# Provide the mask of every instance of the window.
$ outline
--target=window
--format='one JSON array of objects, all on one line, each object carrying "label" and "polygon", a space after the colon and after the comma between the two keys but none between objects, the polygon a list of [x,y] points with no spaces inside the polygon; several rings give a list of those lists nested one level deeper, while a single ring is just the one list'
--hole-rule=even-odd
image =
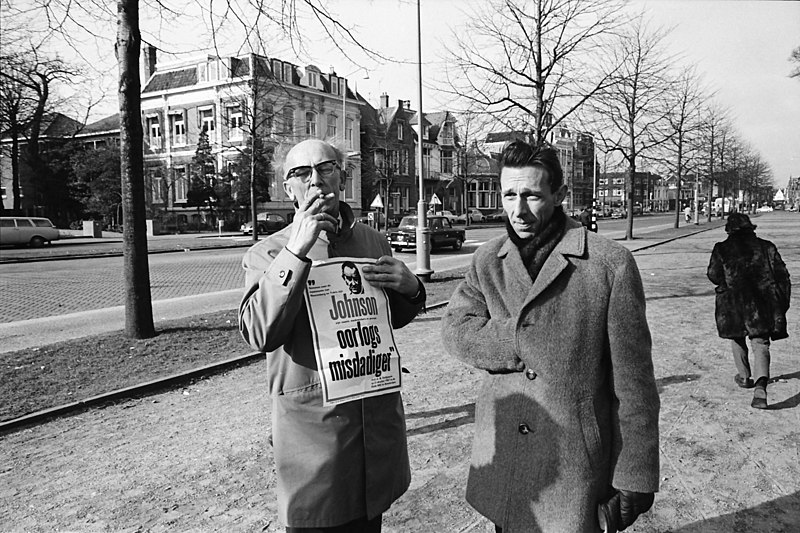
[{"label": "window", "polygon": [[406,175],[408,174],[408,167],[409,153],[407,149],[405,149],[400,152],[401,159],[400,164],[400,173]]},{"label": "window", "polygon": [[617,189],[613,189],[612,195],[615,196],[622,196],[622,194],[623,194],[621,189],[615,188]]},{"label": "window", "polygon": [[243,114],[240,107],[229,107],[228,110],[229,140],[242,140],[243,136],[243,128],[244,124],[243,119]]},{"label": "window", "polygon": [[150,176],[151,196],[153,203],[164,203],[163,194],[163,179],[160,170],[151,170]]},{"label": "window", "polygon": [[174,179],[175,201],[178,202],[187,202],[188,182],[186,174],[186,167],[175,167],[173,171],[174,173]]},{"label": "window", "polygon": [[307,136],[316,137],[317,132],[316,127],[316,117],[315,113],[311,112],[307,112],[305,116],[305,133]]},{"label": "window", "polygon": [[339,80],[336,76],[331,76],[331,80],[330,84],[331,88],[331,93],[335,95],[336,95],[340,94],[338,80]]},{"label": "window", "polygon": [[282,80],[282,67],[281,62],[277,60],[273,60],[272,63],[272,68],[274,76],[277,80]]},{"label": "window", "polygon": [[187,144],[185,121],[183,113],[178,114],[170,114],[171,128],[174,146],[181,146]]},{"label": "window", "polygon": [[292,70],[292,66],[289,64],[284,64],[283,68],[284,70],[283,76],[283,80],[288,83],[292,83],[293,81]]},{"label": "window", "polygon": [[346,79],[342,78],[338,79],[339,85],[339,93],[346,96],[347,88],[347,84]]},{"label": "window", "polygon": [[0,196],[2,199],[6,199],[7,197],[7,191],[6,187],[0,187]]},{"label": "window", "polygon": [[265,133],[269,135],[273,133],[274,119],[274,107],[270,104],[264,104],[263,115],[264,119],[263,121]]},{"label": "window", "polygon": [[495,191],[490,180],[479,180],[469,183],[468,188],[467,201],[470,206],[474,206],[480,209],[494,209],[497,205],[497,199]]},{"label": "window", "polygon": [[208,80],[211,81],[217,80],[218,76],[217,61],[216,59],[208,61],[207,72]]},{"label": "window", "polygon": [[348,149],[353,149],[353,119],[346,119],[345,131],[346,143]]},{"label": "window", "polygon": [[207,63],[203,63],[198,65],[197,69],[197,73],[198,81],[202,82],[207,81]]},{"label": "window", "polygon": [[147,124],[147,128],[149,139],[149,143],[151,148],[161,148],[161,130],[159,120],[157,116],[153,117],[148,117],[146,120]]},{"label": "window", "polygon": [[441,150],[441,173],[452,174],[453,170],[453,154],[452,150]]},{"label": "window", "polygon": [[334,115],[327,115],[327,137],[332,138],[336,136],[336,131],[337,117]]},{"label": "window", "polygon": [[613,184],[616,185],[624,185],[625,181],[625,179],[623,178],[613,178]]},{"label": "window", "polygon": [[318,87],[317,86],[317,73],[315,72],[311,72],[311,71],[307,73],[308,75],[308,86],[314,88]]},{"label": "window", "polygon": [[350,200],[354,200],[354,178],[348,173],[345,180],[345,199]]},{"label": "window", "polygon": [[215,129],[215,123],[213,109],[204,109],[200,110],[201,130],[205,132],[210,135]]},{"label": "window", "polygon": [[293,136],[295,128],[294,119],[294,110],[287,107],[283,109],[284,133],[289,136]]},{"label": "window", "polygon": [[608,179],[606,178],[599,178],[598,180],[598,184],[601,185],[607,185],[608,183]]},{"label": "window", "polygon": [[405,121],[403,120],[397,120],[397,139],[401,141],[404,139],[404,135]]}]

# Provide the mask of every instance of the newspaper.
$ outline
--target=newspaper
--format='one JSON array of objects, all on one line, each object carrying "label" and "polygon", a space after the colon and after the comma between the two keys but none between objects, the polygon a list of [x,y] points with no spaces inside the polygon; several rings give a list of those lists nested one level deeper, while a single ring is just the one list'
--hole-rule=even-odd
[{"label": "newspaper", "polygon": [[361,266],[374,263],[371,259],[340,257],[314,262],[310,271],[305,292],[305,300],[311,326],[316,359],[323,389],[323,404],[327,406],[397,391],[401,389],[401,375],[400,360],[391,325],[391,312],[387,296],[383,289],[374,287],[361,279]]}]

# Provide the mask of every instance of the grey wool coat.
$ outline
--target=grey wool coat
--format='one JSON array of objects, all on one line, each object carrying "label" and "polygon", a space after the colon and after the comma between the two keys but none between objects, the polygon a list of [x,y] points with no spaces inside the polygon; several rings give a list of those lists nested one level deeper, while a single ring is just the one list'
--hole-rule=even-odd
[{"label": "grey wool coat", "polygon": [[645,314],[645,300],[639,272],[632,255],[624,247],[587,231],[576,222],[568,219],[565,233],[533,282],[509,236],[496,237],[477,250],[465,279],[452,296],[443,321],[443,342],[455,357],[486,372],[477,398],[474,440],[466,495],[468,503],[506,532],[598,532],[597,504],[611,496],[611,487],[640,492],[657,492],[659,476],[658,417],[660,404],[653,371],[650,335]]},{"label": "grey wool coat", "polygon": [[740,230],[731,234],[725,241],[715,244],[710,260],[707,272],[708,279],[716,285],[715,318],[719,336],[723,338],[766,337],[776,340],[788,337],[786,315],[790,302],[791,285],[789,273],[773,242],[756,237],[752,231]]},{"label": "grey wool coat", "polygon": [[[291,228],[286,228],[250,248],[242,261],[246,273],[245,294],[239,308],[239,326],[244,339],[255,349],[266,353],[268,385],[272,401],[272,438],[277,480],[278,516],[284,524],[294,527],[332,527],[366,516],[372,518],[383,512],[406,491],[411,481],[403,403],[399,392],[323,407],[321,385],[313,348],[311,328],[303,295],[311,263],[299,259],[285,248]],[[374,229],[354,221],[350,207],[341,204],[344,229],[329,241],[320,236],[308,256],[312,260],[334,257],[376,258],[392,254],[388,242]],[[413,319],[424,304],[424,298],[418,305],[392,290],[387,290],[394,329],[402,327]]]}]

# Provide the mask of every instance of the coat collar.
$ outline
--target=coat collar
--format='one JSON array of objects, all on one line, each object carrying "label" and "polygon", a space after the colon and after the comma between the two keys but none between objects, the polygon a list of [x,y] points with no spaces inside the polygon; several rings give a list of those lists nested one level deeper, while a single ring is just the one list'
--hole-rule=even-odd
[{"label": "coat collar", "polygon": [[[561,239],[553,251],[551,257],[555,254],[559,254],[567,256],[581,256],[585,253],[586,247],[586,232],[583,226],[578,222],[568,217],[565,224],[565,232]],[[516,245],[507,237],[497,253],[497,258],[505,258],[512,250],[519,256]]]},{"label": "coat collar", "polygon": [[565,232],[561,239],[545,262],[541,270],[532,285],[529,274],[523,263],[518,249],[511,239],[507,238],[496,254],[499,259],[507,261],[509,269],[513,274],[509,280],[511,287],[511,293],[522,296],[524,300],[523,305],[534,299],[553,283],[560,274],[569,264],[566,256],[582,257],[586,250],[586,229],[578,222],[568,218],[566,221]]}]

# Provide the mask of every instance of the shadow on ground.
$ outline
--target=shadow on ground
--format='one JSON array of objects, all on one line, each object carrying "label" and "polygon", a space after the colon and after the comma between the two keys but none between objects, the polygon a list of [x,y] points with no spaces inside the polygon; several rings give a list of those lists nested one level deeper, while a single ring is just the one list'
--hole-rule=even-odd
[{"label": "shadow on ground", "polygon": [[769,501],[759,505],[716,517],[703,520],[671,530],[670,533],[788,533],[797,532],[800,521],[800,491],[793,494]]}]

